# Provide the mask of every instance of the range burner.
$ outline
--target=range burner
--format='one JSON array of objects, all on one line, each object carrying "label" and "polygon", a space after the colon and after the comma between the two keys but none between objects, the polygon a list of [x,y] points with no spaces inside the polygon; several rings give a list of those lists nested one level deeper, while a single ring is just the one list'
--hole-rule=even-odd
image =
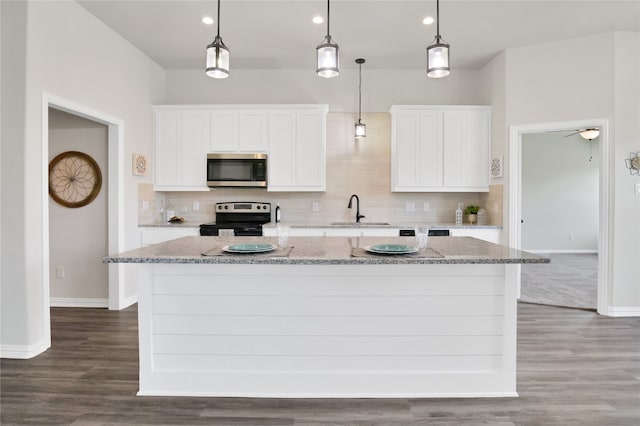
[{"label": "range burner", "polygon": [[262,236],[262,225],[271,221],[271,204],[260,202],[225,202],[223,203],[216,203],[215,208],[216,218],[215,222],[200,225],[200,235],[218,236],[221,230],[233,230],[234,235],[239,236]]}]

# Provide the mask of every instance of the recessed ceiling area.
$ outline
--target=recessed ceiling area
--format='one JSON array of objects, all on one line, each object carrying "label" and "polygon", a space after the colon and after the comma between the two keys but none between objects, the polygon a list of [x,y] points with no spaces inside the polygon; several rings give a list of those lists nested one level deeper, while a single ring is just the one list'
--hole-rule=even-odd
[{"label": "recessed ceiling area", "polygon": [[[443,39],[451,45],[451,69],[479,69],[504,49],[615,31],[640,31],[640,2],[635,0],[613,1],[554,1],[532,0],[493,1],[473,0],[468,1],[440,0],[440,32]],[[326,16],[327,1],[315,0],[221,0],[220,34],[231,53],[231,61],[233,69],[315,69],[316,47],[326,35],[326,26],[313,24],[313,16]],[[425,52],[435,35],[435,25],[423,25],[422,20],[427,16],[435,16],[436,1],[394,0],[332,0],[331,5],[331,35],[340,47],[341,68],[356,68],[353,58],[367,57],[367,67],[379,69],[422,69],[426,66]],[[77,0],[82,6],[165,69],[191,69],[204,67],[206,46],[214,39],[217,22],[208,26],[202,23],[203,16],[216,16],[217,1],[150,0],[135,1],[93,0]]]}]

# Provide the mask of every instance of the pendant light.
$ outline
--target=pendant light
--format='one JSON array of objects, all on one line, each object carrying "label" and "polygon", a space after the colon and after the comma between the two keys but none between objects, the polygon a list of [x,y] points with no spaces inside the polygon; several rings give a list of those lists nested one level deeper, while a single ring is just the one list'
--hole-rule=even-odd
[{"label": "pendant light", "polygon": [[218,0],[217,19],[217,34],[212,43],[207,46],[206,71],[207,76],[218,79],[227,78],[229,75],[229,51],[223,42],[220,36],[220,0]]},{"label": "pendant light", "polygon": [[331,78],[339,75],[339,49],[337,44],[332,42],[332,40],[329,29],[330,29],[330,0],[327,0],[327,35],[321,44],[316,47],[317,55],[317,71],[318,76],[326,78]]},{"label": "pendant light", "polygon": [[441,39],[439,28],[439,0],[437,0],[437,15],[436,19],[437,27],[437,33],[434,42],[427,47],[427,76],[433,78],[439,78],[447,76],[450,72],[449,63],[449,45]]},{"label": "pendant light", "polygon": [[359,65],[359,81],[358,96],[359,94],[358,101],[358,120],[355,124],[355,138],[358,139],[366,138],[366,126],[361,120],[361,95],[362,89],[361,91],[362,83],[362,64],[365,63],[365,59],[359,58],[354,61]]}]

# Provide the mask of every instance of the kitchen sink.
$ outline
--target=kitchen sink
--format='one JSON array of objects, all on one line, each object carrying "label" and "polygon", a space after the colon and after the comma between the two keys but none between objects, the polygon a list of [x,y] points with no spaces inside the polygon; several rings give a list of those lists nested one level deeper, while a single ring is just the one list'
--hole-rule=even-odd
[{"label": "kitchen sink", "polygon": [[385,222],[363,222],[359,223],[353,222],[334,222],[329,224],[332,226],[391,226],[389,223]]}]

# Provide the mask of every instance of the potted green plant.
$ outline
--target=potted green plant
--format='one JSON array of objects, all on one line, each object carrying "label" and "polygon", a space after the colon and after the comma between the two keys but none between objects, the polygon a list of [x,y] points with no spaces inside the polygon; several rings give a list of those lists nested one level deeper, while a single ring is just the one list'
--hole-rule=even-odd
[{"label": "potted green plant", "polygon": [[464,212],[467,216],[468,221],[471,225],[477,222],[477,214],[480,208],[479,206],[475,205],[469,205],[465,208]]}]

